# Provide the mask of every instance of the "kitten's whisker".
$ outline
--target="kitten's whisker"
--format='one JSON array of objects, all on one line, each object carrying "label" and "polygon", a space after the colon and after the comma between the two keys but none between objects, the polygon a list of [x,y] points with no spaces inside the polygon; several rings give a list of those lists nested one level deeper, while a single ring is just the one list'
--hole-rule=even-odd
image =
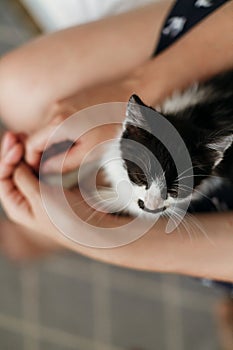
[{"label": "kitten's whisker", "polygon": [[[74,209],[75,208],[76,209],[80,206],[81,206],[82,203],[86,203],[86,201],[84,200],[82,200],[77,203],[74,204],[76,205],[71,205],[71,208]],[[87,207],[84,213],[85,214],[91,211],[92,210],[94,209],[92,208],[89,206],[88,205],[88,209]]]},{"label": "kitten's whisker", "polygon": [[[97,213],[104,213],[102,214],[107,215],[107,213],[102,211],[103,210],[107,210],[109,205],[107,206],[106,207],[106,202],[105,205],[104,205],[100,208],[99,206],[98,210],[94,209],[93,213],[86,219],[86,222],[90,221]],[[93,210],[93,208],[89,208],[92,210]]]},{"label": "kitten's whisker", "polygon": [[[181,221],[182,221],[180,217],[175,211],[174,209],[172,210],[168,213],[169,217],[169,218],[174,220],[176,224],[176,227],[178,227],[181,223],[182,225]],[[178,223],[175,221],[177,218],[178,222]]]},{"label": "kitten's whisker", "polygon": [[101,217],[96,221],[96,224],[99,224],[103,218],[108,214],[106,213],[101,213],[103,214],[99,216]]},{"label": "kitten's whisker", "polygon": [[[102,213],[102,214],[98,220],[96,222],[97,224],[100,223],[103,218],[107,215],[109,215],[109,213]],[[112,219],[115,220],[117,220],[117,215],[112,215]]]},{"label": "kitten's whisker", "polygon": [[173,216],[169,214],[165,211],[164,213],[163,211],[163,215],[173,222],[175,226],[178,231],[178,232],[182,239],[183,239],[183,236],[179,226],[179,223],[176,222],[174,217],[171,217]]},{"label": "kitten's whisker", "polygon": [[97,225],[103,218],[104,217],[107,215],[108,215],[108,213],[95,210],[93,212],[85,221],[88,222],[92,219],[97,215],[100,215],[100,217],[96,222]]},{"label": "kitten's whisker", "polygon": [[185,190],[192,190],[192,191],[197,193],[206,198],[210,201],[212,202],[212,198],[208,196],[200,191],[194,188],[193,190],[191,187],[190,187],[186,185],[182,185],[177,188],[179,188]]},{"label": "kitten's whisker", "polygon": [[[92,211],[93,209],[90,207],[86,208],[86,209],[83,214],[86,215]],[[72,207],[71,207],[72,209],[74,208]]]},{"label": "kitten's whisker", "polygon": [[188,228],[189,229],[191,230],[190,235],[194,234],[193,235],[196,241],[197,237],[197,233],[196,230],[193,226],[193,222],[190,220],[189,213],[185,212],[183,212],[185,211],[179,208],[176,209],[181,212],[181,214],[183,217],[183,219],[186,224]]},{"label": "kitten's whisker", "polygon": [[[196,240],[196,233],[192,226],[188,220],[188,218],[189,214],[187,212],[180,208],[176,207],[176,211],[177,209],[177,214],[181,216],[182,220],[186,225],[187,228],[188,226],[187,232],[190,228],[191,231],[190,234],[192,237],[192,233],[194,237]],[[178,214],[179,213],[180,211],[180,214]]]},{"label": "kitten's whisker", "polygon": [[187,232],[191,243],[193,242],[193,239],[188,227],[187,226],[186,221],[185,223],[184,217],[183,217],[176,212],[174,208],[174,210],[172,212],[173,215],[178,219],[180,224],[184,227],[185,231]]},{"label": "kitten's whisker", "polygon": [[183,218],[183,221],[181,222],[185,223],[186,231],[189,233],[192,240],[192,244],[193,242],[196,238],[196,233],[192,226],[192,224],[191,226],[187,219]]},{"label": "kitten's whisker", "polygon": [[216,247],[216,245],[214,241],[210,238],[205,230],[202,226],[202,223],[193,215],[191,216],[190,214],[190,221],[191,219],[193,223],[199,230],[203,235],[209,242],[209,243],[215,247]]},{"label": "kitten's whisker", "polygon": [[186,172],[191,170],[192,168],[192,170],[198,167],[199,166],[193,166],[189,168],[180,173],[179,172],[179,177],[186,173]]},{"label": "kitten's whisker", "polygon": [[229,126],[225,127],[226,128],[222,128],[219,130],[215,131],[215,132],[214,136],[217,137],[220,135],[221,137],[223,133],[224,132],[226,131],[229,135],[227,136],[232,136],[232,134],[232,123],[230,127],[231,129],[231,130],[229,130]]},{"label": "kitten's whisker", "polygon": [[[204,228],[201,222],[196,218],[197,217],[189,213],[186,213],[187,218],[197,229],[198,227],[199,232],[202,233],[205,238],[209,241],[211,245],[216,246],[215,244],[208,235],[204,229]],[[182,211],[183,213],[183,210],[179,208],[178,208],[177,209]]]},{"label": "kitten's whisker", "polygon": [[87,223],[93,218],[94,218],[94,217],[97,213],[97,211],[93,211],[88,218],[85,219],[86,224]]},{"label": "kitten's whisker", "polygon": [[178,177],[175,181],[181,180],[192,177],[202,177],[207,176],[212,178],[216,178],[219,179],[219,176],[210,175],[206,174],[201,174],[203,175],[199,174],[192,174],[194,175],[185,176],[180,178]]},{"label": "kitten's whisker", "polygon": [[[200,167],[196,165],[196,166],[191,167],[178,174],[178,177],[176,178],[180,179],[182,175],[183,175],[188,171],[192,169],[192,170]],[[205,163],[205,165],[209,165],[208,164],[212,165],[212,163]],[[191,175],[190,173],[190,177],[195,176],[195,174]],[[207,173],[206,175],[208,175]]]},{"label": "kitten's whisker", "polygon": [[[72,208],[77,206],[84,202],[84,203],[88,203],[87,202],[84,198],[80,200],[80,201],[72,203],[71,206],[72,204]],[[88,201],[89,200],[97,198],[96,195],[96,194],[92,196],[87,196]]]},{"label": "kitten's whisker", "polygon": [[101,191],[102,190],[112,192],[113,190],[111,187],[107,186],[98,186],[97,188],[97,192]]},{"label": "kitten's whisker", "polygon": [[[143,169],[147,169],[149,174],[151,171],[151,163],[150,158],[148,152],[143,152],[143,157],[140,157],[136,154],[134,154],[134,156],[138,162],[133,162],[138,165],[141,170],[141,168]],[[144,159],[146,156],[147,161],[147,163]],[[142,167],[137,164],[142,164],[143,167]],[[147,165],[149,165],[150,169],[148,169]],[[137,174],[140,175],[142,174]]]},{"label": "kitten's whisker", "polygon": [[[98,193],[96,193],[91,196],[87,195],[87,198],[85,199],[83,199],[75,203],[72,203],[72,208],[74,208],[78,206],[82,203],[86,203],[90,205],[88,202],[94,200],[91,204],[96,205],[97,205],[102,202],[106,201],[107,200],[100,197],[102,196]],[[104,186],[100,188],[103,189],[107,192],[108,190],[110,194],[111,192],[112,194],[112,189],[108,187],[104,187]]]}]

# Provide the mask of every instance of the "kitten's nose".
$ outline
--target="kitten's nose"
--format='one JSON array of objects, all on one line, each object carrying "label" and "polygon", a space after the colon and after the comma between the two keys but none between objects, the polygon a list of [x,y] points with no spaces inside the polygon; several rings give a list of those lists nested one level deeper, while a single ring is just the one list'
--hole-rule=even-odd
[{"label": "kitten's nose", "polygon": [[145,208],[144,201],[140,199],[139,198],[138,203],[139,207],[142,209],[144,209]]},{"label": "kitten's nose", "polygon": [[139,199],[138,202],[138,204],[141,209],[145,209],[146,208],[150,210],[155,210],[159,208],[162,203],[158,200],[152,202],[154,203],[147,202],[149,203],[142,201],[144,200]]}]

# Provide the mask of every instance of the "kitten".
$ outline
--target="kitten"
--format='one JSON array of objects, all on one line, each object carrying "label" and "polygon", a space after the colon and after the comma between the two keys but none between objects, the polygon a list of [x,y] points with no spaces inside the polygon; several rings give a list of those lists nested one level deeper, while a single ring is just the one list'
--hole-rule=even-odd
[{"label": "kitten", "polygon": [[[195,190],[206,191],[204,184],[210,184],[213,176],[223,177],[233,182],[233,148],[232,144],[233,126],[233,70],[219,75],[204,83],[195,85],[181,94],[175,94],[156,109],[146,106],[138,96],[133,95],[128,102],[126,116],[121,134],[113,143],[110,150],[104,156],[104,171],[112,189],[116,193],[120,182],[125,181],[131,185],[131,194],[121,193],[121,198],[110,206],[112,212],[124,212],[134,215],[142,215],[149,216],[169,211],[175,206],[183,203],[191,198],[198,197]],[[163,117],[174,127],[181,137],[190,155],[193,174],[193,188],[186,187],[178,188],[179,176],[185,178],[190,169],[186,169],[182,174],[178,174],[176,163],[167,148],[166,141],[164,144],[157,138],[166,132],[162,129],[158,130],[159,118]],[[183,149],[174,143],[174,149],[178,160],[182,161]],[[167,142],[171,144],[173,140],[171,136],[167,134]],[[105,194],[102,192],[103,197],[109,195],[109,190]]]}]

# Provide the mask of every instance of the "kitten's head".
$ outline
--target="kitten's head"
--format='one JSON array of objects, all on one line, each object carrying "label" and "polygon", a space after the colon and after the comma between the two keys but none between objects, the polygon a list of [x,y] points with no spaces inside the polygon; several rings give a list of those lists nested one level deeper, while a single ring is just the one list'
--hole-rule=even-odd
[{"label": "kitten's head", "polygon": [[[180,188],[177,182],[179,177],[174,159],[164,144],[155,136],[167,131],[161,130],[156,130],[158,114],[154,109],[145,105],[138,96],[134,95],[129,100],[125,122],[120,144],[120,148],[124,166],[133,189],[133,196],[130,210],[134,212],[142,213],[142,211],[152,213],[162,212],[178,203],[183,203],[192,196],[193,188],[184,187]],[[202,181],[210,176],[223,157],[224,151],[231,143],[231,139],[225,138],[215,138],[213,132],[208,133],[195,127],[191,122],[180,120],[176,112],[176,116],[171,114],[165,116],[178,132],[183,140],[190,155],[194,178],[193,176],[194,189],[201,184]],[[177,156],[182,158],[182,149],[175,144],[173,148],[177,148]],[[183,177],[186,175],[184,171]]]}]

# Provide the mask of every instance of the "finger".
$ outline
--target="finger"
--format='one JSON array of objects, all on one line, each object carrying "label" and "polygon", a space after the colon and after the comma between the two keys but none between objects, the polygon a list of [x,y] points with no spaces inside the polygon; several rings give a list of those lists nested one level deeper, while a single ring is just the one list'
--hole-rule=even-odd
[{"label": "finger", "polygon": [[2,160],[0,163],[0,180],[3,180],[12,176],[13,173],[16,165],[17,164],[19,163],[23,156],[23,148],[22,144],[17,144],[13,146],[13,147],[6,155]]},{"label": "finger", "polygon": [[22,144],[20,143],[16,143],[8,152],[8,153],[3,157],[2,162],[7,164],[10,165],[16,165],[22,159],[24,152],[24,148]]},{"label": "finger", "polygon": [[34,134],[27,139],[25,145],[25,159],[27,163],[33,167],[38,167],[40,162],[42,152],[43,152],[49,137],[54,127],[50,125]]},{"label": "finger", "polygon": [[17,141],[17,138],[15,134],[9,131],[3,135],[3,136],[1,144],[1,157],[4,157],[6,154],[13,146]]},{"label": "finger", "polygon": [[12,176],[14,170],[14,166],[6,164],[2,162],[0,164],[0,180],[4,180]]},{"label": "finger", "polygon": [[7,215],[14,221],[17,221],[18,219],[22,220],[22,215],[31,213],[31,209],[30,206],[23,196],[18,190],[15,186],[13,181],[11,180],[13,179],[5,179],[7,180],[0,181],[0,197],[2,205],[5,210]]},{"label": "finger", "polygon": [[5,180],[1,180],[0,183],[0,195],[1,199],[8,198],[13,194],[16,189],[16,188],[12,180],[13,179],[7,179]]},{"label": "finger", "polygon": [[42,153],[45,151],[45,147],[50,145],[48,142],[50,138],[51,135],[59,124],[63,121],[64,117],[62,116],[58,116],[52,120],[51,123],[44,128],[35,133],[29,137],[28,138],[25,143],[25,159],[27,163],[33,167],[33,168],[38,169],[40,162]]},{"label": "finger", "polygon": [[28,201],[29,203],[33,203],[38,200],[38,196],[40,195],[39,182],[37,178],[33,173],[31,168],[24,163],[21,163],[16,169],[13,177],[15,185],[18,189]]},{"label": "finger", "polygon": [[31,204],[28,200],[20,190],[12,177],[15,170],[15,166],[8,165],[9,169],[10,167],[11,176],[0,181],[0,197],[2,205],[10,219],[16,222],[20,223],[24,223],[29,220],[32,215],[32,208]]},{"label": "finger", "polygon": [[71,148],[70,148],[68,152],[64,152],[58,155],[51,158],[50,158],[42,164],[40,170],[41,170],[43,174],[58,173],[65,173],[71,171],[72,171],[79,166],[82,158],[79,152],[79,143],[75,144],[75,142]]}]

